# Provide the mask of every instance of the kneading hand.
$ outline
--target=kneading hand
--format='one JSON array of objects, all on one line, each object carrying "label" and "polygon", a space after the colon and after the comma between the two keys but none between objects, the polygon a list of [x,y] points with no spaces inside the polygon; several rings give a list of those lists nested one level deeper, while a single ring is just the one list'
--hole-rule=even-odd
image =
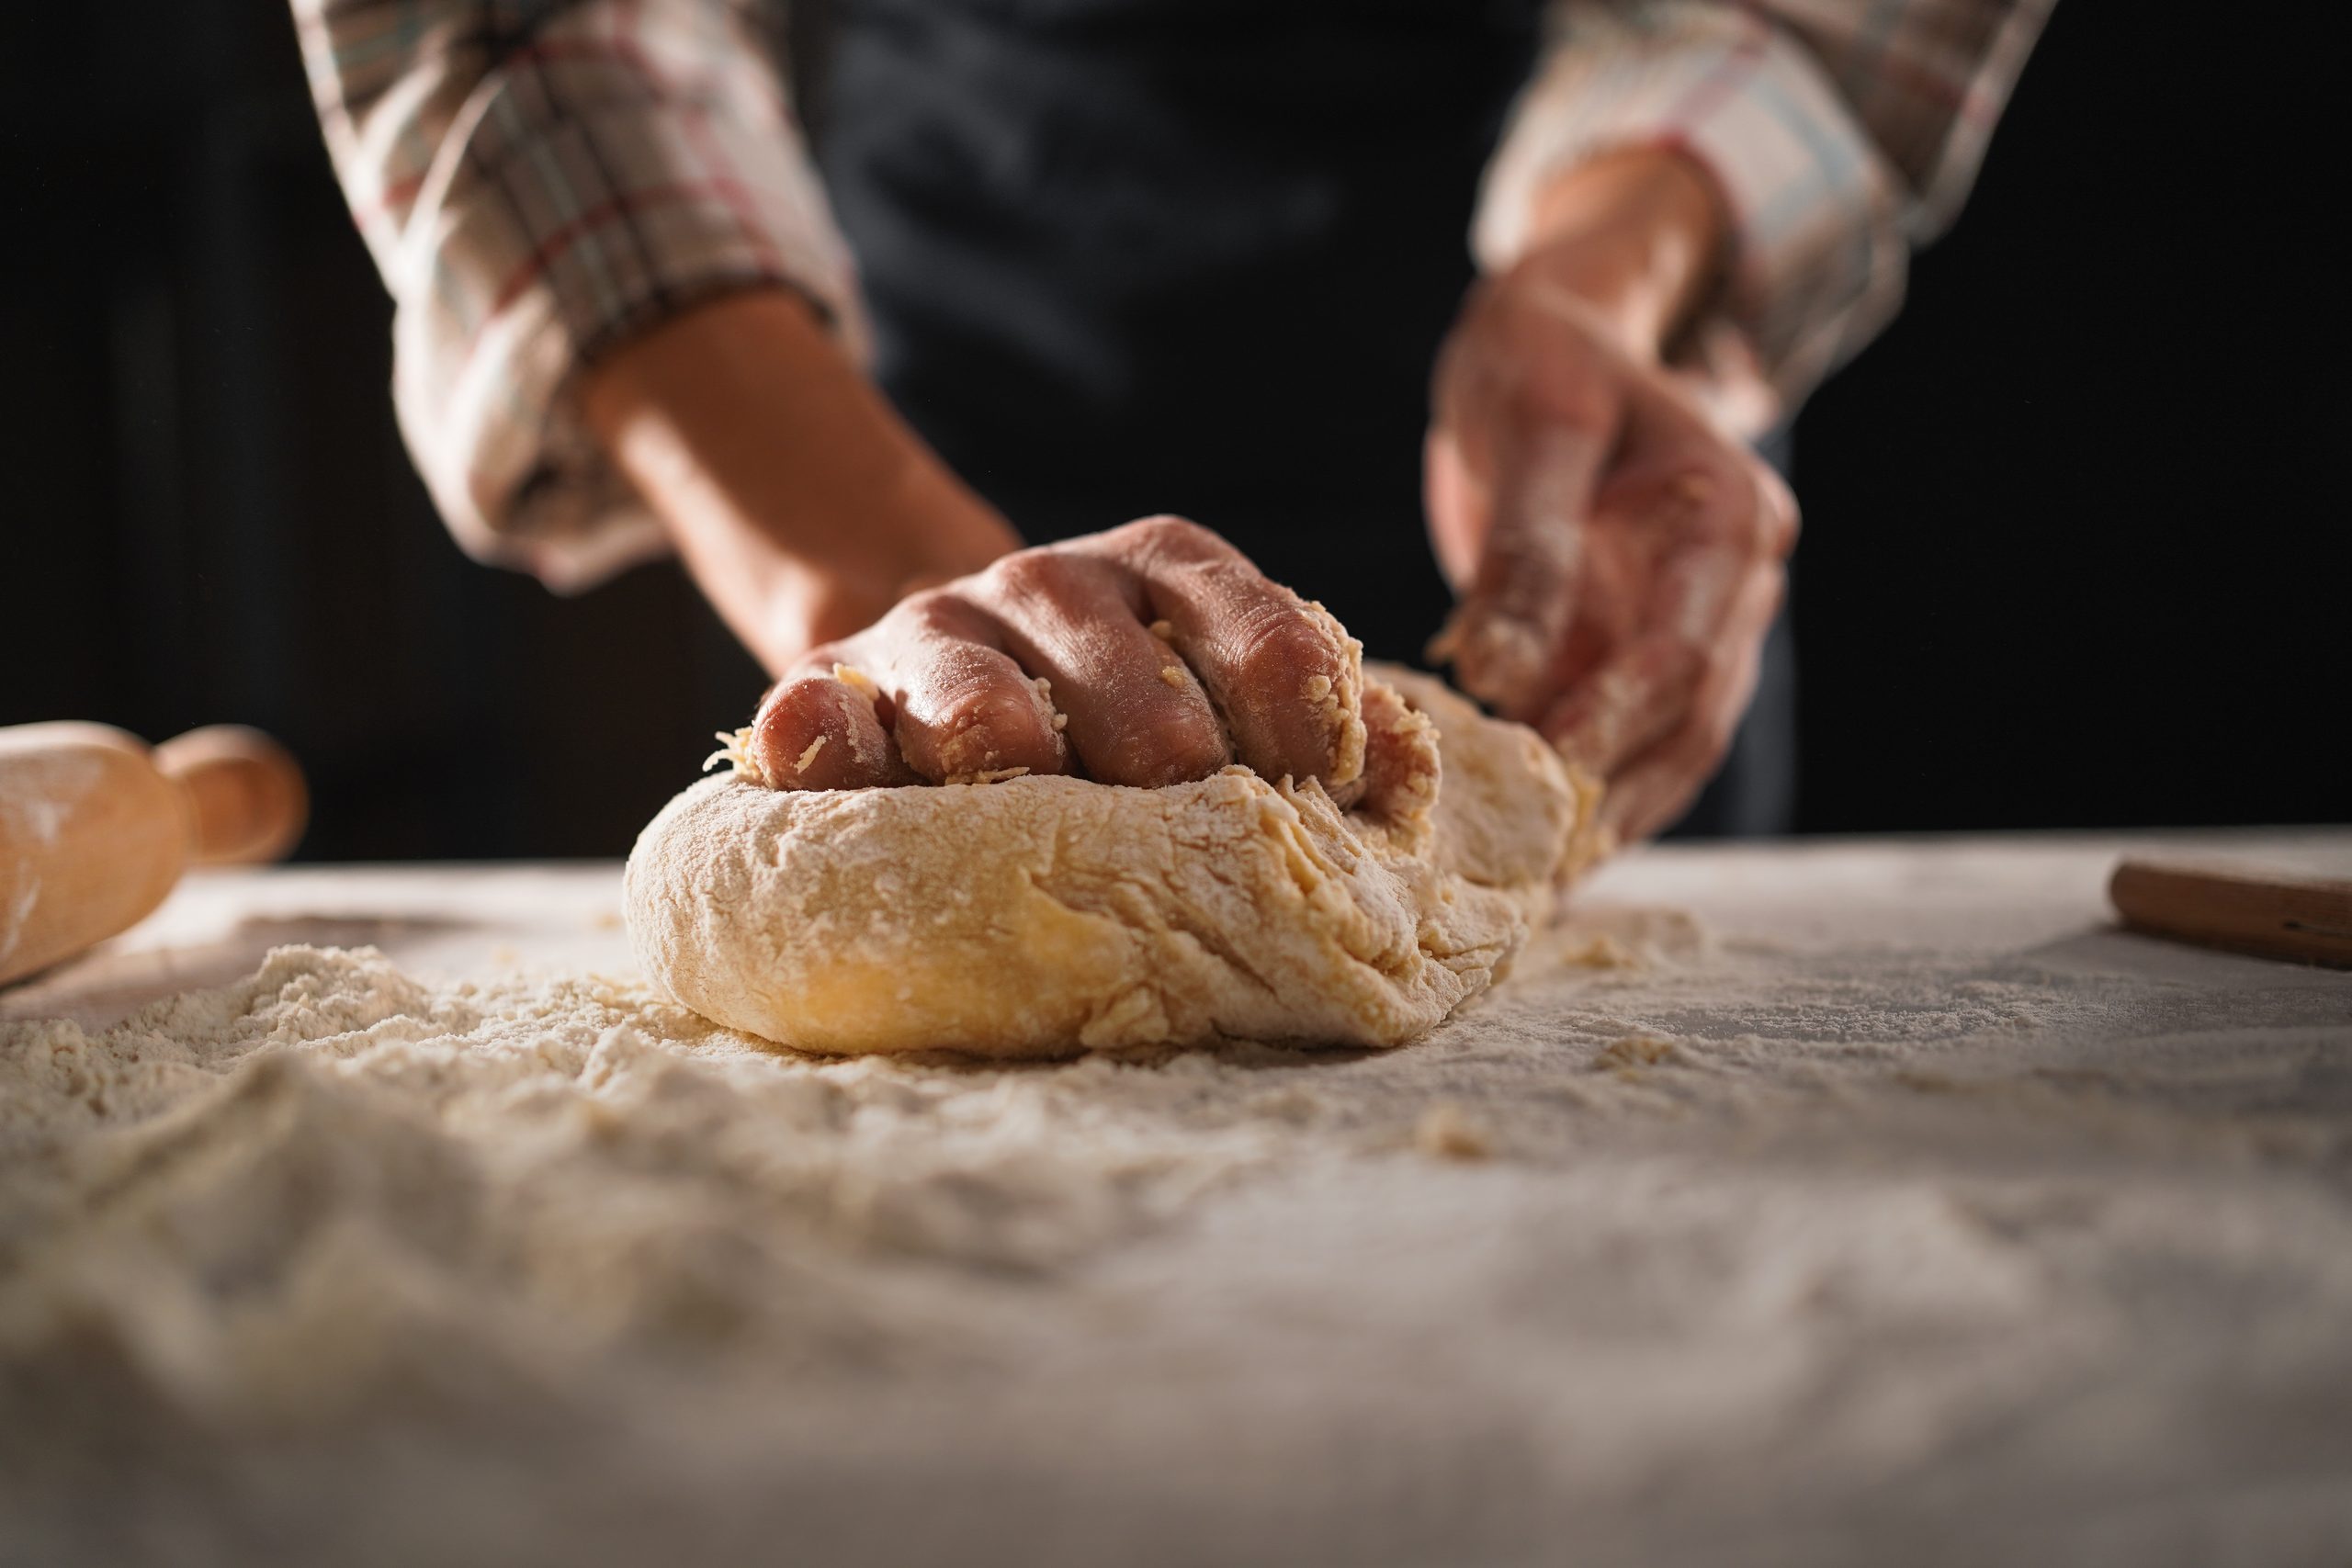
[{"label": "kneading hand", "polygon": [[[1507,716],[1533,724],[1571,760],[1607,782],[1603,820],[1625,840],[1651,834],[1678,816],[1719,762],[1757,682],[1761,644],[1780,602],[1798,515],[1786,488],[1662,362],[1660,349],[1702,284],[1701,243],[1673,243],[1678,212],[1692,211],[1694,173],[1663,153],[1599,168],[1558,241],[1542,244],[1476,292],[1440,358],[1427,464],[1432,541],[1461,601],[1441,643],[1464,687]],[[1700,185],[1695,211],[1708,213],[1711,194]]]},{"label": "kneading hand", "polygon": [[1180,518],[1156,517],[1068,543],[1015,551],[974,574],[907,596],[871,627],[801,655],[762,703],[745,750],[770,784],[786,789],[839,789],[897,784],[976,782],[1019,774],[1080,774],[1105,784],[1156,786],[1202,778],[1238,760],[1268,778],[1312,776],[1343,785],[1362,768],[1363,738],[1353,710],[1360,678],[1356,650],[1331,615],[1269,580],[1214,533]]}]

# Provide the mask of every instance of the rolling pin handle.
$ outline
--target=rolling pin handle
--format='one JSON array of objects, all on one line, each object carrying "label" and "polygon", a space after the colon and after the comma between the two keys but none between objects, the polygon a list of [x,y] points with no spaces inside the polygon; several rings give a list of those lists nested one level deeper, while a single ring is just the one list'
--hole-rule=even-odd
[{"label": "rolling pin handle", "polygon": [[213,726],[193,730],[155,747],[152,760],[160,772],[176,783],[190,812],[192,860],[198,864],[256,863],[277,860],[293,848],[308,821],[308,792],[300,767],[285,749],[258,730],[240,726]]},{"label": "rolling pin handle", "polygon": [[2285,874],[2256,867],[2211,866],[2127,858],[2119,864],[2109,881],[2109,895],[2125,927],[2147,934],[2212,948],[2352,969],[2352,881]]}]

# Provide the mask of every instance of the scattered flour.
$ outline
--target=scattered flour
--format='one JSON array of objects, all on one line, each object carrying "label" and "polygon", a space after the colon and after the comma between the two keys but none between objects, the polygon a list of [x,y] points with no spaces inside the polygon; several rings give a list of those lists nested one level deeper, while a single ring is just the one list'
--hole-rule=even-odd
[{"label": "scattered flour", "polygon": [[1935,1539],[1968,1561],[2338,1561],[2352,1511],[2352,1010],[2342,984],[2249,961],[2159,956],[2128,938],[2025,938],[1896,941],[1884,914],[1824,936],[1738,895],[1737,865],[1720,861],[1724,915],[1595,903],[1484,1004],[1401,1052],[1227,1051],[1036,1065],[794,1055],[707,1023],[623,977],[427,982],[369,950],[278,949],[245,981],[156,1003],[112,1028],[0,1022],[0,1562],[722,1563],[758,1559],[1086,1562],[1549,1561],[1573,1538],[1581,1562],[1888,1562]]}]

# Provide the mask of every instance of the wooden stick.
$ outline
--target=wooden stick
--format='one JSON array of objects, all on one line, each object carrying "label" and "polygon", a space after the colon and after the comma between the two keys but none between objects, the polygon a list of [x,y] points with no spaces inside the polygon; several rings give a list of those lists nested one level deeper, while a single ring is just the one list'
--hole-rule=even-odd
[{"label": "wooden stick", "polygon": [[2138,931],[2203,946],[2340,967],[2352,967],[2352,881],[2302,876],[2250,868],[2159,863],[2126,858],[2114,872],[2108,891],[2125,925]]}]

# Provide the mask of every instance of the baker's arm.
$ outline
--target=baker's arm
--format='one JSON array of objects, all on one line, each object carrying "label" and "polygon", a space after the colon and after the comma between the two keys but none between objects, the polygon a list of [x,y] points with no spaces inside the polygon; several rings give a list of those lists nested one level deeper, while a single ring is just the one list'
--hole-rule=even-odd
[{"label": "baker's arm", "polygon": [[694,301],[759,286],[797,290],[846,335],[857,332],[850,266],[789,121],[753,6],[670,0],[292,0],[306,66],[337,174],[395,304],[395,399],[403,433],[440,510],[469,554],[533,570],[559,588],[581,586],[663,547],[662,532],[604,457],[570,401],[578,369],[618,341]]},{"label": "baker's arm", "polygon": [[769,667],[875,618],[914,580],[971,571],[1017,543],[1005,524],[955,480],[863,378],[854,359],[860,332],[851,266],[786,105],[768,6],[710,0],[293,0],[308,66],[335,166],[396,303],[396,403],[409,445],[451,530],[472,555],[533,571],[557,589],[581,588],[635,560],[674,546],[726,619]]},{"label": "baker's arm", "polygon": [[1973,182],[1991,130],[2054,0],[1643,0],[1628,5],[1555,0],[1545,55],[1490,166],[1473,235],[1484,270],[1502,273],[1543,240],[1546,191],[1595,155],[1632,149],[1674,150],[1703,170],[1721,197],[1726,226],[1719,287],[1702,305],[1710,324],[1734,328],[1785,412],[1884,324],[1901,302],[1909,247],[1932,237],[1953,219]]},{"label": "baker's arm", "polygon": [[1669,823],[1720,761],[1756,682],[1761,642],[1780,601],[1796,515],[1785,490],[1747,446],[1883,324],[1899,303],[1908,246],[1951,219],[2050,0],[1645,0],[1555,5],[1549,48],[1488,172],[1474,237],[1485,276],[1440,358],[1429,457],[1430,522],[1440,556],[1463,597],[1446,637],[1462,683],[1505,712],[1530,720],[1610,786],[1603,813],[1628,838]]},{"label": "baker's arm", "polygon": [[1331,623],[1203,530],[1165,519],[1030,551],[899,420],[842,346],[857,335],[847,261],[785,110],[756,9],[709,0],[294,0],[331,152],[398,305],[397,394],[404,432],[452,528],[475,554],[531,569],[557,586],[579,584],[671,543],[739,635],[783,681],[763,706],[752,745],[785,787],[820,788],[1080,769],[1102,782],[1142,784],[1203,775],[1232,761],[1342,785],[1361,762],[1332,719],[1353,687],[1353,657]]}]

